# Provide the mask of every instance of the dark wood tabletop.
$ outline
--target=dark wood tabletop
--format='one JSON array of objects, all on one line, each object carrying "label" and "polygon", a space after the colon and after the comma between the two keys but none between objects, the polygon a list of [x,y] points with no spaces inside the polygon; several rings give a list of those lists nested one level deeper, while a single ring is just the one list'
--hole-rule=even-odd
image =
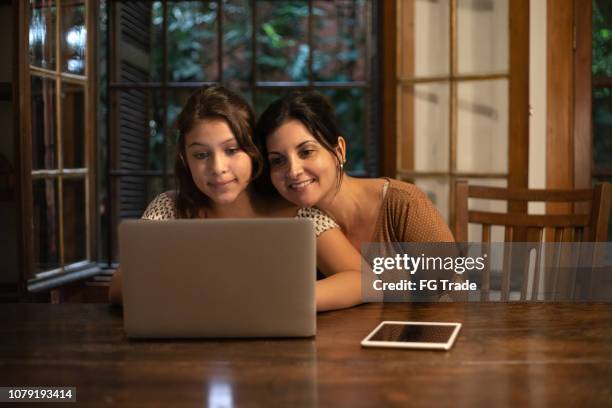
[{"label": "dark wood tabletop", "polygon": [[[319,314],[317,338],[282,340],[211,340],[129,341],[123,333],[121,311],[106,305],[3,304],[0,309],[0,386],[72,386],[77,388],[77,405],[98,406],[112,405],[229,407],[236,406],[286,407],[315,406],[428,406],[612,406],[612,303],[493,303],[391,304],[366,304],[352,309]],[[460,322],[464,325],[451,351],[428,351],[361,348],[360,342],[381,320],[403,320]]]}]

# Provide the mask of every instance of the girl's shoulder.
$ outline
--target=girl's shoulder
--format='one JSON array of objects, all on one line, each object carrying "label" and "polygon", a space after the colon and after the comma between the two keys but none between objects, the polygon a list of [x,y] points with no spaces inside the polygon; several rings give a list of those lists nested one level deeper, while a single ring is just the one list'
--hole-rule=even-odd
[{"label": "girl's shoulder", "polygon": [[176,219],[176,195],[174,191],[167,191],[156,196],[147,207],[142,216],[142,219],[153,220],[159,220]]},{"label": "girl's shoulder", "polygon": [[315,229],[315,233],[317,237],[328,230],[340,227],[328,214],[319,209],[310,207],[312,208],[299,208],[296,215],[296,218],[302,218],[309,219],[313,222]]}]

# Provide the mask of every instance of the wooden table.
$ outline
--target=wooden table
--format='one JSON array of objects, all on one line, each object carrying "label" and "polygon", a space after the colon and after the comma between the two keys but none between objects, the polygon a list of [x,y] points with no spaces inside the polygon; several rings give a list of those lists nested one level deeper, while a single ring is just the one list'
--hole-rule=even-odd
[{"label": "wooden table", "polygon": [[[369,304],[347,310],[319,314],[316,339],[266,340],[128,341],[123,333],[121,312],[106,305],[74,305],[20,304],[0,305],[0,386],[77,386],[77,405],[99,406],[111,404],[170,407],[179,406],[259,406],[264,407],[335,406],[427,406],[612,406],[612,304],[477,304],[448,304]],[[450,352],[360,348],[359,341],[382,320],[458,321],[464,324],[454,347]]]}]

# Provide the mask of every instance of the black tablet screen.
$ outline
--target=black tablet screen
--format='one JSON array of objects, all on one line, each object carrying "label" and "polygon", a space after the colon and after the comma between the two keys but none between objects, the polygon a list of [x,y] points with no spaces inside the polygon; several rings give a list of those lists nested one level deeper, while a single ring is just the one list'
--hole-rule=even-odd
[{"label": "black tablet screen", "polygon": [[433,325],[411,324],[396,324],[384,323],[369,340],[374,341],[405,342],[441,343],[447,343],[456,327],[453,325]]}]

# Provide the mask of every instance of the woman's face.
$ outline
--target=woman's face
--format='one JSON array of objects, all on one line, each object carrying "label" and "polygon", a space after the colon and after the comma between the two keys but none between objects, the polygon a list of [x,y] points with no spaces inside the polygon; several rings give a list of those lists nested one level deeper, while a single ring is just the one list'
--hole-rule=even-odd
[{"label": "woman's face", "polygon": [[[337,161],[333,154],[323,147],[299,120],[290,120],[282,125],[267,138],[268,159],[270,166],[271,180],[274,186],[285,199],[301,207],[309,207],[317,205],[335,194],[337,183]],[[341,146],[337,153],[343,156]]]},{"label": "woman's face", "polygon": [[226,204],[234,202],[241,193],[245,191],[251,180],[252,170],[252,160],[241,148],[227,123],[223,120],[207,120],[199,121],[185,137],[185,149],[187,164],[190,170],[194,182],[200,191],[207,196],[216,204]]}]

